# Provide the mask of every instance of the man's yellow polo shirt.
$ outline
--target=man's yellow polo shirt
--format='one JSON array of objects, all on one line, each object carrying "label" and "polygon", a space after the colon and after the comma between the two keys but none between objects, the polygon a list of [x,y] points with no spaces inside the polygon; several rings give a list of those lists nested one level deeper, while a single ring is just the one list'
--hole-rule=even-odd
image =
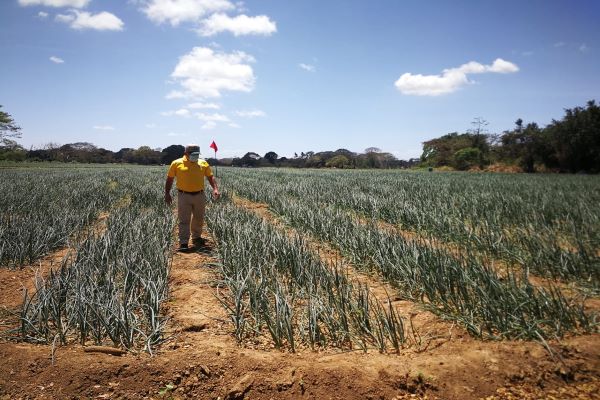
[{"label": "man's yellow polo shirt", "polygon": [[188,157],[184,155],[184,157],[174,160],[171,164],[167,175],[171,178],[176,178],[176,185],[178,190],[189,192],[195,192],[204,190],[204,185],[205,177],[209,177],[213,176],[212,170],[207,162],[201,159],[194,163],[188,159]]}]

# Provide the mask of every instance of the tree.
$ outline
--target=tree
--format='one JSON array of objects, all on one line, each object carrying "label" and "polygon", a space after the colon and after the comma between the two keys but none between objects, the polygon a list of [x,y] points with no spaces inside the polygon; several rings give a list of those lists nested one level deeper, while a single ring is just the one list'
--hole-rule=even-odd
[{"label": "tree", "polygon": [[42,148],[44,150],[48,153],[49,158],[53,161],[56,161],[65,162],[69,161],[65,156],[61,150],[61,146],[59,143],[53,142],[48,142],[43,145]]},{"label": "tree", "polygon": [[486,135],[477,133],[469,133],[459,134],[455,132],[443,136],[423,143],[423,151],[421,159],[423,165],[437,167],[446,165],[456,167],[456,160],[455,155],[460,150],[470,148],[474,148],[479,150],[477,164],[482,167],[489,162],[490,147]]},{"label": "tree", "polygon": [[161,164],[169,164],[176,159],[181,158],[185,150],[185,147],[181,145],[171,145],[162,150],[161,155]]},{"label": "tree", "polygon": [[69,146],[73,149],[77,151],[85,151],[90,152],[96,150],[97,148],[98,147],[93,144],[88,142],[77,142],[69,144],[64,146]]},{"label": "tree", "polygon": [[352,157],[356,155],[357,154],[349,150],[342,148],[339,149],[335,150],[334,154],[335,153],[339,155],[343,155],[348,157]]},{"label": "tree", "polygon": [[259,164],[259,160],[262,158],[256,153],[252,152],[248,152],[242,157],[241,162],[242,166],[246,166],[255,167]]},{"label": "tree", "polygon": [[133,158],[135,163],[146,165],[151,164],[159,164],[161,159],[161,153],[156,151],[152,149],[148,146],[142,146],[132,152]]},{"label": "tree", "polygon": [[469,147],[458,150],[454,155],[454,166],[459,170],[465,170],[479,163],[479,160],[481,156],[481,151],[477,148],[473,147]]},{"label": "tree", "polygon": [[473,134],[474,135],[484,135],[488,134],[488,131],[486,127],[489,125],[489,122],[481,117],[475,117],[471,124],[474,127],[466,132]]},{"label": "tree", "polygon": [[438,138],[432,139],[423,143],[423,151],[421,158],[422,163],[427,166],[433,166],[435,167],[449,165],[453,155],[459,148],[470,147],[468,143],[462,139],[462,135],[460,135],[456,132],[452,132]]},{"label": "tree", "polygon": [[393,154],[387,152],[383,152],[378,154],[380,165],[383,168],[389,168],[397,165],[398,160],[397,159]]},{"label": "tree", "polygon": [[[319,168],[325,166],[325,160],[323,156],[319,154],[313,154],[306,160],[305,165],[305,167],[312,168]],[[314,152],[309,152],[312,153]]]},{"label": "tree", "polygon": [[349,165],[346,167],[351,168],[349,167],[354,168],[356,164],[357,154],[349,150],[342,148],[341,148],[332,153],[335,155],[340,155],[345,156],[349,161]]},{"label": "tree", "polygon": [[550,157],[549,151],[544,149],[544,138],[543,131],[534,123],[530,123],[523,127],[523,119],[518,119],[515,123],[515,129],[512,131],[508,131],[503,134],[500,139],[501,146],[498,151],[500,155],[500,159],[506,162],[515,163],[521,167],[526,172],[535,172],[535,163],[544,163],[544,160],[549,163]]},{"label": "tree", "polygon": [[350,165],[350,161],[347,156],[341,155],[337,155],[327,160],[325,164],[327,167],[338,168],[348,168]]},{"label": "tree", "polygon": [[22,161],[26,159],[27,153],[25,149],[15,141],[7,138],[4,138],[0,144],[0,160],[15,161]]},{"label": "tree", "polygon": [[[0,144],[4,143],[5,139],[10,138],[21,138],[21,128],[15,124],[15,122],[11,115],[1,110],[0,111]],[[2,105],[0,105],[0,108],[2,108]]]},{"label": "tree", "polygon": [[565,110],[565,116],[559,121],[554,120],[546,129],[546,136],[555,155],[559,168],[564,171],[573,172],[585,171],[590,172],[600,172],[600,107],[592,100],[587,103],[585,108],[579,107]]},{"label": "tree", "polygon": [[87,142],[78,142],[74,143],[66,144],[57,149],[51,147],[47,148],[54,159],[59,159],[63,161],[78,162],[90,163],[95,162],[94,158],[95,154],[98,149],[94,144]]},{"label": "tree", "polygon": [[134,148],[122,148],[114,154],[114,157],[115,161],[120,162],[128,163],[130,162],[134,162],[133,157]]},{"label": "tree", "polygon": [[269,152],[268,152],[264,155],[264,159],[268,161],[271,164],[275,164],[278,158],[278,154],[272,151]]},{"label": "tree", "polygon": [[378,151],[367,151],[365,155],[367,168],[381,168],[382,164],[380,154],[380,150]]}]

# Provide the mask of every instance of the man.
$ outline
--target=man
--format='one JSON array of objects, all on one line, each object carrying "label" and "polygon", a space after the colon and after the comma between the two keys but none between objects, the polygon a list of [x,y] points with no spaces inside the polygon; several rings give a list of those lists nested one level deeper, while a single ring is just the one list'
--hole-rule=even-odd
[{"label": "man", "polygon": [[177,203],[179,226],[178,232],[179,242],[178,251],[187,251],[191,232],[192,243],[196,246],[202,246],[205,241],[201,236],[205,210],[204,182],[206,177],[213,190],[213,196],[216,200],[219,196],[218,187],[209,164],[205,161],[199,159],[200,151],[199,146],[195,144],[190,144],[185,147],[184,157],[174,160],[171,164],[167,176],[165,186],[165,201],[169,204],[173,203],[170,192],[175,178],[178,192]]}]

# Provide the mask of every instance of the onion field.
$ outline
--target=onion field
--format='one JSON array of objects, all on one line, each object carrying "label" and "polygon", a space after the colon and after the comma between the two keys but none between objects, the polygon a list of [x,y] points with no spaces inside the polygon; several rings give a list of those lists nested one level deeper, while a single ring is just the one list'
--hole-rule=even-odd
[{"label": "onion field", "polygon": [[[207,206],[207,227],[214,243],[215,294],[229,317],[230,334],[241,343],[258,336],[277,348],[293,351],[303,348],[375,349],[381,353],[396,352],[413,345],[418,333],[393,300],[404,299],[464,328],[472,336],[483,339],[510,339],[545,340],[598,331],[598,315],[586,303],[600,294],[600,179],[595,176],[564,176],[352,170],[218,169],[218,180],[223,196]],[[0,266],[11,269],[33,266],[44,256],[59,249],[69,248],[60,265],[36,279],[36,290],[25,292],[18,318],[20,324],[9,333],[18,340],[50,344],[89,343],[152,351],[165,339],[168,316],[164,304],[169,299],[169,276],[175,240],[176,213],[163,200],[165,168],[115,167],[96,168],[29,168],[0,170]],[[366,282],[355,279],[349,268],[387,285],[387,298],[375,297]],[[265,206],[272,218],[264,218],[243,205],[240,199]],[[316,242],[336,250],[340,256],[332,261],[315,249]]]},{"label": "onion field", "polygon": [[[47,276],[37,276],[35,292],[25,292],[19,316],[20,326],[11,332],[22,340],[63,345],[72,342],[101,344],[108,340],[117,347],[151,349],[161,338],[166,317],[162,315],[161,304],[168,296],[168,276],[171,259],[171,237],[175,220],[172,212],[164,205],[159,180],[163,174],[156,169],[127,168],[37,169],[1,170],[0,177],[4,189],[0,203],[1,224],[0,229],[2,266],[6,268],[19,268],[26,264],[35,267],[35,261],[44,254],[62,247],[68,247],[69,251],[60,264],[54,267]],[[102,220],[97,219],[102,213],[108,216]]]}]

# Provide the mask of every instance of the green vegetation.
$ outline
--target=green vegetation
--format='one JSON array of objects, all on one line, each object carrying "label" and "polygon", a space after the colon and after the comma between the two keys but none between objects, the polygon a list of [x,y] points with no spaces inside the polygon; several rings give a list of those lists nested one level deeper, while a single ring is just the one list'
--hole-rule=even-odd
[{"label": "green vegetation", "polygon": [[[20,316],[21,327],[13,333],[25,340],[46,343],[66,343],[70,340],[77,340],[83,344],[89,341],[100,344],[109,339],[115,346],[129,348],[144,347],[150,351],[152,346],[161,340],[165,320],[160,306],[168,294],[168,272],[171,261],[171,237],[174,225],[173,211],[165,206],[161,196],[162,188],[156,183],[163,177],[164,171],[157,169],[61,169],[47,170],[4,170],[0,174],[3,184],[11,189],[2,192],[2,265],[14,267],[29,263],[51,250],[68,244],[71,250],[48,276],[38,276],[34,293],[26,293]],[[96,220],[101,210],[109,213],[105,220]]]},{"label": "green vegetation", "polygon": [[523,120],[518,119],[513,130],[506,131],[501,135],[488,135],[485,131],[486,122],[477,118],[474,123],[475,129],[463,134],[451,133],[423,143],[422,165],[435,167],[450,166],[459,170],[465,170],[475,167],[482,168],[493,163],[501,163],[518,166],[525,172],[534,172],[540,169],[574,173],[579,172],[600,173],[600,107],[593,101],[589,101],[585,108],[581,107],[566,110],[562,120],[555,120],[545,128],[541,128],[534,122],[524,125]]},{"label": "green vegetation", "polygon": [[[600,213],[594,205],[600,203],[600,181],[594,176],[472,174],[361,170],[235,169],[219,169],[223,199],[209,204],[206,222],[215,240],[219,282],[216,294],[231,317],[233,335],[241,342],[265,335],[276,347],[294,351],[301,346],[376,349],[381,352],[396,351],[413,343],[403,315],[388,302],[375,298],[366,285],[352,280],[341,260],[327,260],[313,248],[312,241],[328,243],[359,269],[389,283],[396,292],[388,295],[415,301],[448,320],[456,321],[477,337],[534,339],[559,337],[569,332],[597,331],[597,316],[585,309],[586,296],[597,296],[600,288]],[[54,249],[69,247],[70,251],[48,275],[38,277],[35,291],[26,294],[19,314],[21,325],[13,334],[24,340],[46,343],[90,342],[150,350],[162,340],[166,318],[161,307],[167,297],[174,224],[173,210],[163,203],[164,168],[128,167],[77,168],[52,163],[52,168],[0,168],[0,181],[7,189],[0,194],[1,264],[9,269],[31,264]],[[232,201],[233,194],[267,204],[283,224],[296,229],[293,234]],[[541,286],[535,276],[549,278]]]},{"label": "green vegetation", "polygon": [[51,250],[67,245],[73,236],[97,218],[100,212],[107,209],[119,195],[109,187],[111,176],[101,175],[95,170],[82,171],[78,170],[58,171],[45,170],[37,171],[11,170],[0,173],[0,185],[11,190],[4,190],[0,204],[0,218],[2,222],[0,233],[0,265],[18,267],[27,263],[31,264],[38,258]]},{"label": "green vegetation", "polygon": [[359,347],[366,351],[368,347],[374,346],[383,352],[390,348],[399,351],[406,341],[403,321],[391,305],[385,306],[370,295],[367,287],[351,283],[339,265],[330,268],[309,247],[300,235],[289,237],[252,213],[235,206],[224,200],[212,208],[208,218],[210,227],[218,242],[223,287],[228,287],[227,296],[221,298],[233,321],[237,340],[242,341],[254,334],[268,331],[276,347],[287,347],[294,351],[297,338],[311,347],[330,345],[343,348]]},{"label": "green vegetation", "polygon": [[[600,278],[597,240],[600,224],[570,220],[566,204],[577,208],[575,203],[565,203],[561,210],[547,210],[557,224],[535,228],[530,224],[536,220],[539,226],[552,220],[545,220],[547,215],[538,215],[543,204],[538,203],[536,208],[522,210],[513,206],[511,200],[519,201],[520,191],[502,192],[491,185],[504,179],[508,190],[516,183],[510,178],[499,176],[495,182],[486,182],[481,176],[449,174],[445,175],[393,172],[325,172],[320,174],[271,170],[249,171],[225,170],[223,180],[226,186],[240,195],[255,201],[267,203],[275,212],[297,228],[310,231],[317,239],[330,242],[356,263],[371,271],[375,271],[397,288],[404,297],[421,301],[443,316],[461,323],[476,336],[493,337],[524,337],[531,338],[560,336],[567,331],[579,328],[590,329],[595,325],[576,303],[569,300],[555,287],[544,289],[531,285],[527,279],[530,268],[544,275],[575,280],[584,285],[590,284],[597,290]],[[529,256],[526,263],[516,270],[495,271],[485,256],[472,251],[481,247],[468,244],[481,244],[483,250],[493,252],[497,243],[489,237],[478,237],[480,231],[491,235],[500,229],[500,236],[495,238],[509,251],[517,242],[502,243],[502,225],[494,225],[487,231],[493,221],[501,222],[503,218],[511,222],[510,227],[527,229],[527,238],[515,236],[542,246],[515,250]],[[407,241],[399,235],[382,230],[376,222],[381,219],[393,220],[399,216],[407,217],[401,226],[428,233],[445,233],[449,240],[455,231],[464,234],[465,251],[458,256],[432,244],[428,235],[417,241]],[[572,228],[578,225],[590,241],[586,243],[588,247],[572,254],[544,236],[561,226],[558,219]],[[582,177],[584,184],[573,200],[584,203],[581,208],[598,221],[598,212],[585,206],[586,184],[597,188],[600,182]],[[362,222],[355,214],[355,210],[371,218],[370,222]],[[534,195],[547,194],[547,187],[540,185]],[[553,193],[554,197],[562,195],[560,181]],[[526,185],[523,193],[536,189],[535,185]],[[494,209],[489,206],[500,200]]]},{"label": "green vegetation", "polygon": [[[17,138],[21,137],[21,129],[15,122],[11,115],[1,110],[0,111],[0,144],[4,144],[6,139],[12,137]],[[3,107],[0,105],[0,109]]]}]

